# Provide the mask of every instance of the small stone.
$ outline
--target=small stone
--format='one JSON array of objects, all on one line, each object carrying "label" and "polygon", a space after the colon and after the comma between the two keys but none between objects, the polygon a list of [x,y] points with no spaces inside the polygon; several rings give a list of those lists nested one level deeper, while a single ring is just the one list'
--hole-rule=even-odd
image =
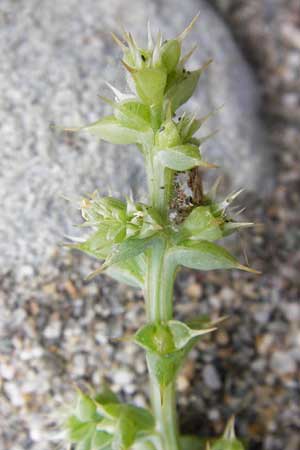
[{"label": "small stone", "polygon": [[7,380],[11,380],[14,378],[15,372],[15,368],[11,365],[5,362],[1,362],[0,367],[0,374],[3,379]]},{"label": "small stone", "polygon": [[212,409],[208,411],[208,416],[210,420],[215,421],[219,420],[220,418],[220,412],[216,409]]},{"label": "small stone", "polygon": [[225,329],[221,329],[217,331],[216,337],[218,344],[223,345],[227,345],[229,342],[229,336]]},{"label": "small stone", "polygon": [[269,352],[271,348],[274,343],[274,339],[273,335],[269,334],[263,334],[265,335],[260,335],[256,337],[256,348],[258,352],[259,353],[263,355]]},{"label": "small stone", "polygon": [[187,390],[190,386],[189,380],[184,376],[185,375],[180,374],[177,379],[177,387],[180,392],[183,392]]},{"label": "small stone", "polygon": [[43,335],[44,333],[45,338],[50,339],[56,339],[60,337],[61,331],[61,326],[62,328],[61,322],[57,321],[50,323],[45,329]]},{"label": "small stone", "polygon": [[295,48],[300,49],[300,30],[291,24],[286,23],[282,25],[281,32],[282,37],[287,45],[288,45]]},{"label": "small stone", "polygon": [[11,381],[4,383],[4,391],[9,398],[11,402],[14,406],[20,407],[24,404],[24,400],[17,384]]},{"label": "small stone", "polygon": [[214,366],[209,364],[209,365],[204,366],[203,371],[203,379],[206,386],[213,390],[217,390],[221,388],[221,383],[220,378],[217,371]]},{"label": "small stone", "polygon": [[64,290],[69,294],[72,299],[76,299],[78,296],[78,292],[75,286],[71,280],[67,280],[64,285]]},{"label": "small stone", "polygon": [[199,299],[202,297],[203,291],[202,286],[198,283],[194,282],[190,284],[189,285],[186,290],[186,294],[192,299]]},{"label": "small stone", "polygon": [[55,283],[46,283],[48,284],[44,284],[42,287],[43,292],[48,295],[52,295],[56,294],[57,291]]},{"label": "small stone", "polygon": [[222,288],[219,294],[221,299],[225,302],[226,305],[229,305],[234,299],[236,294],[235,294],[234,290],[228,287],[223,287],[225,288]]},{"label": "small stone", "polygon": [[279,375],[283,375],[292,374],[296,372],[297,366],[295,361],[290,353],[282,351],[277,351],[272,355],[271,362],[271,367],[274,371],[276,373]]},{"label": "small stone", "polygon": [[121,386],[131,383],[133,379],[133,373],[126,369],[121,369],[117,371],[116,371],[113,376],[114,380],[114,383]]},{"label": "small stone", "polygon": [[282,306],[282,311],[286,317],[290,322],[296,322],[300,321],[300,304],[295,302],[289,303],[285,302]]},{"label": "small stone", "polygon": [[86,372],[86,358],[84,354],[76,354],[73,359],[72,372],[72,374],[79,377],[84,376]]},{"label": "small stone", "polygon": [[34,275],[34,268],[30,265],[24,265],[22,266],[21,266],[18,272],[18,278],[22,280],[30,278]]}]

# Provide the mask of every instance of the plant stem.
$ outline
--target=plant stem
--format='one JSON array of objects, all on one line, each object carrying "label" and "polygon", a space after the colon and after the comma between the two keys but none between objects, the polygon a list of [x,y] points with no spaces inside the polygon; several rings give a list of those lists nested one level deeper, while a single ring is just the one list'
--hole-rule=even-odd
[{"label": "plant stem", "polygon": [[[163,237],[155,242],[148,252],[148,259],[145,291],[146,311],[148,322],[167,322],[173,318],[173,293],[175,274],[175,269],[168,264],[165,258],[168,244]],[[170,383],[163,391],[163,399],[160,385],[149,370],[150,390],[151,400],[153,411],[156,421],[157,430],[161,435],[164,446],[164,450],[180,450],[178,425],[176,409],[176,405],[175,382]],[[159,162],[155,160],[155,147],[148,148],[148,157],[146,163],[150,205],[159,212],[164,222],[167,224],[169,204],[172,190],[172,173],[169,169],[165,169]]]},{"label": "plant stem", "polygon": [[154,148],[152,148],[150,154],[146,162],[146,166],[148,181],[149,198],[151,206],[157,210],[165,221],[167,220],[168,211],[169,205],[169,201],[171,196],[172,188],[172,180],[173,176],[172,171],[163,167],[159,162],[155,161]]},{"label": "plant stem", "polygon": [[177,420],[176,405],[175,382],[171,383],[164,389],[163,400],[161,398],[160,388],[156,380],[150,374],[150,383],[152,407],[156,420],[157,431],[161,434],[164,446],[164,450],[180,450],[178,424]]},{"label": "plant stem", "polygon": [[[147,317],[150,322],[165,322],[172,319],[173,315],[173,291],[175,272],[173,268],[167,265],[165,256],[167,244],[163,239],[155,243],[149,251],[148,260],[148,270],[146,284],[146,303]],[[163,399],[160,386],[154,376],[150,372],[150,389],[153,412],[156,420],[157,431],[161,434],[164,445],[164,450],[180,450],[179,441],[179,436],[176,409],[175,382],[169,384],[163,391]]]}]

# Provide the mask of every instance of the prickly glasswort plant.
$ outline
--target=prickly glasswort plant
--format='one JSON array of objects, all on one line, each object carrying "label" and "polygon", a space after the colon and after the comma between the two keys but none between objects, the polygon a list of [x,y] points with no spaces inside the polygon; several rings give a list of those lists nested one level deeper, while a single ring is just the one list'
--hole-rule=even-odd
[{"label": "prickly glasswort plant", "polygon": [[[130,198],[125,201],[110,197],[102,197],[95,193],[82,201],[81,208],[84,224],[92,230],[88,238],[70,246],[104,261],[93,275],[104,272],[118,280],[144,290],[147,322],[133,337],[133,341],[145,350],[150,382],[151,411],[123,403],[107,388],[91,396],[79,390],[75,408],[64,424],[69,441],[79,450],[198,450],[202,449],[221,450],[242,450],[244,445],[235,437],[233,419],[228,424],[222,439],[207,442],[196,437],[180,436],[176,414],[175,385],[176,377],[188,353],[202,336],[215,330],[220,321],[211,321],[206,317],[199,317],[184,323],[173,319],[173,289],[175,277],[181,266],[204,271],[219,269],[238,269],[255,272],[240,263],[222,247],[214,242],[250,224],[234,222],[227,209],[238,193],[230,195],[222,201],[216,200],[216,185],[208,193],[204,193],[197,170],[216,167],[202,159],[200,148],[206,138],[196,138],[195,134],[206,119],[183,113],[177,120],[175,113],[194,93],[199,79],[207,64],[197,70],[187,71],[184,66],[194,49],[181,57],[182,42],[197,18],[175,39],[163,41],[160,32],[154,44],[149,26],[147,48],[140,48],[130,33],[124,32],[124,42],[113,34],[113,38],[124,52],[122,63],[126,70],[131,94],[125,94],[112,87],[115,96],[114,100],[103,98],[112,106],[113,114],[81,129],[113,144],[136,144],[145,161],[149,193],[148,204],[136,203]],[[197,182],[196,190],[199,194],[183,207],[176,209],[175,180],[178,172],[187,172],[190,176],[190,187]]]}]

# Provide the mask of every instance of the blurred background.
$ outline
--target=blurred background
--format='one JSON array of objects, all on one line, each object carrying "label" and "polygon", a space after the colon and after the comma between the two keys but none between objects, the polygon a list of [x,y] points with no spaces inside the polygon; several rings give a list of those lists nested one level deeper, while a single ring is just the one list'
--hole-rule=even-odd
[{"label": "blurred background", "polygon": [[0,230],[0,447],[4,450],[47,450],[64,448],[53,425],[58,421],[60,408],[73,397],[73,384],[88,382],[98,388],[105,379],[122,398],[143,406],[147,403],[146,370],[143,352],[132,344],[115,342],[114,338],[134,332],[145,321],[142,294],[101,275],[89,282],[84,279],[98,264],[90,258],[59,247],[65,235],[78,234],[73,225],[81,221],[76,206],[62,197],[76,201],[80,196],[97,189],[105,195],[110,190],[121,197],[132,191],[136,199],[145,198],[143,163],[133,148],[112,146],[94,139],[53,130],[50,125],[75,126],[90,122],[106,114],[110,109],[97,98],[99,94],[109,95],[104,79],[121,88],[125,86],[119,50],[112,42],[109,31],[120,32],[120,21],[143,43],[147,19],[168,38],[180,33],[200,9],[201,16],[186,43],[187,50],[195,42],[200,46],[189,64],[193,69],[211,57],[215,61],[200,82],[197,94],[187,107],[201,115],[224,104],[222,111],[209,122],[206,132],[219,128],[219,134],[204,147],[206,157],[223,165],[223,194],[234,188],[246,187],[244,219],[263,224],[228,244],[242,262],[246,251],[250,265],[264,273],[259,277],[237,272],[213,272],[206,274],[183,270],[176,285],[176,317],[182,319],[205,312],[213,316],[231,315],[224,326],[210,338],[201,341],[178,378],[180,420],[183,432],[220,435],[228,418],[235,413],[239,435],[250,441],[249,450],[300,450],[300,306],[299,302],[300,234],[299,228],[300,176],[299,172],[300,120],[300,0],[141,0],[79,1],[2,0],[0,4],[0,134],[1,138],[0,183],[1,207]]}]

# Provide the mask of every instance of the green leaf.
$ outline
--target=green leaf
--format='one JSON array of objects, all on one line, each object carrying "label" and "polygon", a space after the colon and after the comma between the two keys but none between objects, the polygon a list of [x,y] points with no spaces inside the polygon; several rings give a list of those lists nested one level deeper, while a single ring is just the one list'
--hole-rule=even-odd
[{"label": "green leaf", "polygon": [[173,352],[166,355],[160,355],[155,353],[151,351],[148,351],[146,356],[150,372],[157,380],[157,381],[162,388],[167,387],[175,378],[177,373],[183,362],[185,358],[187,353],[187,349],[183,349],[178,351]]},{"label": "green leaf", "polygon": [[112,247],[112,242],[108,241],[106,235],[107,237],[107,230],[103,223],[103,226],[88,238],[86,241],[79,243],[66,244],[67,247],[85,252],[85,253],[98,259],[104,259],[111,253]]},{"label": "green leaf", "polygon": [[149,323],[144,326],[138,330],[136,334],[134,339],[136,343],[147,350],[150,350],[161,355],[165,355],[170,353],[175,350],[173,338],[169,328],[167,324],[153,323]]},{"label": "green leaf", "polygon": [[114,279],[120,282],[136,288],[143,288],[144,284],[145,264],[145,259],[143,255],[138,255],[137,257],[128,259],[125,261],[113,265],[106,269],[106,273]]},{"label": "green leaf", "polygon": [[119,403],[119,400],[116,394],[112,391],[111,391],[109,387],[105,385],[104,384],[100,392],[98,392],[94,398],[94,401],[97,403],[103,404],[110,403]]},{"label": "green leaf", "polygon": [[82,392],[80,391],[79,391],[76,404],[75,410],[75,414],[78,419],[83,422],[86,422],[95,420],[99,417],[98,416],[96,412],[96,405],[94,401],[88,396]]},{"label": "green leaf", "polygon": [[128,416],[140,431],[144,431],[153,429],[155,425],[155,421],[152,414],[146,409],[145,408],[137,407],[133,405],[124,405],[123,412],[126,416]]},{"label": "green leaf", "polygon": [[190,72],[179,73],[175,75],[170,83],[168,78],[168,87],[166,92],[166,96],[171,102],[173,111],[175,111],[182,105],[187,102],[194,92],[197,86],[198,82],[200,76],[203,71],[203,68]]},{"label": "green leaf", "polygon": [[123,406],[120,402],[114,403],[99,403],[98,401],[97,406],[97,411],[106,418],[111,420],[118,419],[122,411]]},{"label": "green leaf", "polygon": [[197,329],[193,329],[184,323],[177,321],[173,320],[168,322],[168,326],[172,334],[174,343],[177,350],[183,349],[185,347],[190,343],[190,341],[203,335],[209,333],[215,329],[214,327],[209,328],[205,327]]},{"label": "green leaf", "polygon": [[207,326],[197,329],[189,328],[186,324],[173,320],[166,323],[149,323],[142,327],[135,335],[134,339],[137,344],[146,349],[147,353],[147,359],[150,371],[154,375],[161,386],[164,387],[174,380],[176,374],[187,354],[200,336],[208,333],[216,328]]},{"label": "green leaf", "polygon": [[138,94],[142,101],[148,105],[153,105],[158,104],[162,102],[167,79],[166,71],[158,68],[145,68],[132,73],[132,76],[135,82],[136,90]]},{"label": "green leaf", "polygon": [[206,270],[227,269],[239,269],[249,271],[253,270],[242,265],[226,250],[222,247],[211,242],[207,241],[194,242],[190,241],[185,241],[180,245],[169,250],[168,259],[173,262],[176,266],[183,266],[194,269],[208,271]]},{"label": "green leaf", "polygon": [[192,240],[203,240],[212,241],[223,238],[223,235],[220,226],[223,221],[217,218],[213,215],[209,206],[200,206],[195,208],[194,208],[187,218],[184,221],[180,227],[179,233],[182,233],[183,237],[188,238]]},{"label": "green leaf", "polygon": [[198,438],[197,436],[187,435],[188,436],[184,436],[180,437],[180,445],[182,449],[183,450],[205,450],[205,439]]},{"label": "green leaf", "polygon": [[193,317],[192,318],[187,320],[186,323],[189,327],[193,329],[197,329],[209,327],[209,324],[215,324],[215,322],[211,322],[210,318],[207,314]]},{"label": "green leaf", "polygon": [[235,439],[231,440],[222,438],[216,441],[215,441],[211,448],[211,450],[245,450],[245,448],[241,442],[237,439]]},{"label": "green leaf", "polygon": [[87,131],[101,139],[114,144],[131,144],[138,143],[142,144],[148,139],[149,139],[152,132],[140,130],[126,126],[115,118],[114,116],[108,116],[96,122],[81,128],[82,130]]},{"label": "green leaf", "polygon": [[112,445],[112,450],[126,450],[130,448],[134,442],[136,437],[137,431],[138,431],[136,425],[132,422],[130,417],[126,416],[126,414],[122,414],[119,418],[116,431]]},{"label": "green leaf", "polygon": [[180,136],[176,125],[172,120],[166,120],[157,132],[155,136],[155,142],[156,146],[162,149],[173,147],[179,145],[181,142]]},{"label": "green leaf", "polygon": [[161,149],[156,152],[155,156],[161,163],[165,167],[178,171],[185,171],[197,166],[216,167],[212,164],[210,164],[202,160],[198,147],[194,145],[190,144],[176,146],[166,149]]},{"label": "green leaf", "polygon": [[116,264],[123,262],[130,258],[133,258],[144,252],[149,245],[153,242],[153,236],[148,238],[141,239],[135,238],[130,238],[125,240],[120,244],[115,246],[110,256],[106,260],[102,267],[97,272],[98,274],[110,266]]},{"label": "green leaf", "polygon": [[92,439],[92,450],[106,450],[109,444],[111,444],[113,438],[112,435],[106,432],[100,431],[95,431],[95,432]]},{"label": "green leaf", "polygon": [[166,68],[168,72],[169,73],[173,71],[176,67],[179,61],[181,53],[181,46],[180,42],[176,39],[172,39],[174,40],[169,40],[164,43],[161,49],[160,55],[163,64]]},{"label": "green leaf", "polygon": [[74,448],[77,450],[93,450],[92,447],[92,435],[89,435],[84,439],[77,443],[76,447]]},{"label": "green leaf", "polygon": [[70,416],[67,420],[65,424],[65,428],[66,428],[68,434],[68,438],[71,442],[75,443],[85,439],[95,428],[95,426],[93,423],[80,421],[76,416]]},{"label": "green leaf", "polygon": [[[153,416],[148,411],[143,408],[139,408],[132,405],[123,405],[119,403],[117,404],[106,404],[98,405],[98,410],[108,419],[114,422],[116,427],[114,434],[114,438],[112,446],[115,449],[126,449],[132,445],[138,432],[152,430],[155,424]],[[101,421],[99,428],[103,428],[103,424]]]},{"label": "green leaf", "polygon": [[119,103],[117,103],[114,112],[114,114],[117,120],[126,127],[136,129],[136,130],[145,132],[150,130],[151,118],[150,112],[150,108],[142,103],[134,100],[130,100]]}]

